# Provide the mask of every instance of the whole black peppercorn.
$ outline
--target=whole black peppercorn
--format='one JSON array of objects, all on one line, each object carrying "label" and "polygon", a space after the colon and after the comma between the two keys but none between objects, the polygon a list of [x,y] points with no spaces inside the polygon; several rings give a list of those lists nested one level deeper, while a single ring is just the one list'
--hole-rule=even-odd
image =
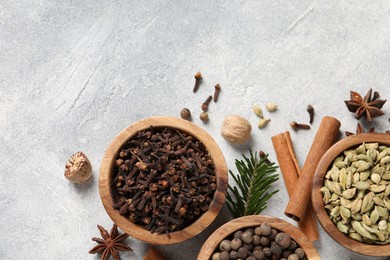
[{"label": "whole black peppercorn", "polygon": [[281,232],[275,236],[275,242],[283,249],[285,249],[289,247],[291,243],[291,238],[288,234]]}]

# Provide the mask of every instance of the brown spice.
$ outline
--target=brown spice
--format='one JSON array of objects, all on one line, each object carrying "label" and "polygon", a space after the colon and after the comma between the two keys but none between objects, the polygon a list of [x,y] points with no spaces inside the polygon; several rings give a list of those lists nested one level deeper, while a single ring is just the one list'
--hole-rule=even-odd
[{"label": "brown spice", "polygon": [[201,72],[197,72],[194,77],[195,77],[195,84],[193,90],[194,93],[196,93],[200,85],[202,79],[202,75]]},{"label": "brown spice", "polygon": [[355,118],[359,119],[363,117],[368,121],[371,122],[373,118],[383,115],[385,114],[381,109],[387,100],[379,100],[380,94],[376,90],[372,96],[372,89],[370,89],[363,99],[362,96],[356,92],[350,90],[350,100],[345,101],[347,107],[350,112],[356,113]]},{"label": "brown spice", "polygon": [[212,98],[211,94],[205,101],[206,102],[202,103],[201,108],[204,112],[207,112],[210,101],[211,103]]},{"label": "brown spice", "polygon": [[297,123],[298,122],[294,121],[290,123],[291,128],[295,130],[301,129],[305,129],[306,130],[310,129],[310,125]]},{"label": "brown spice", "polygon": [[180,113],[181,118],[186,119],[184,120],[189,120],[190,122],[191,118],[191,113],[189,109],[187,108],[183,108]]},{"label": "brown spice", "polygon": [[218,100],[219,94],[221,90],[220,84],[218,82],[215,87],[214,98],[214,102],[217,102]]},{"label": "brown spice", "polygon": [[[116,165],[112,185],[114,197],[114,203],[113,207],[136,224],[143,225],[148,231],[160,233],[167,233],[182,229],[193,222],[207,210],[215,191],[216,183],[213,160],[203,144],[193,137],[175,129],[166,128],[156,129],[152,127],[140,132],[123,146],[119,154],[128,154],[123,159],[125,163],[120,166]],[[124,164],[128,168],[122,168]]]},{"label": "brown spice", "polygon": [[116,224],[114,224],[109,234],[102,226],[98,225],[97,226],[103,239],[94,237],[91,239],[99,244],[89,251],[90,254],[102,253],[101,259],[109,259],[111,254],[115,260],[120,260],[119,251],[134,251],[123,242],[129,237],[126,233],[120,235],[117,228]]},{"label": "brown spice", "polygon": [[312,124],[314,119],[314,107],[312,105],[308,105],[307,110],[308,114],[309,112],[310,119],[309,123]]}]

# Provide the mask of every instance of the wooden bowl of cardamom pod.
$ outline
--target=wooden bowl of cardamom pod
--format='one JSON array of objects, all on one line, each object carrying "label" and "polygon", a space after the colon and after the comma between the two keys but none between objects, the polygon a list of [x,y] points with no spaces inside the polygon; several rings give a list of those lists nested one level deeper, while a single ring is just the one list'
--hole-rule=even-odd
[{"label": "wooden bowl of cardamom pod", "polygon": [[333,145],[323,156],[316,170],[312,188],[312,204],[321,226],[336,242],[352,251],[369,256],[390,256],[390,219],[389,215],[390,203],[390,135],[375,133],[363,133],[347,137]]},{"label": "wooden bowl of cardamom pod", "polygon": [[143,119],[131,125],[119,133],[107,148],[101,164],[99,178],[99,189],[101,200],[110,218],[124,231],[131,236],[147,243],[161,245],[179,243],[196,236],[212,223],[225,202],[228,178],[226,162],[218,145],[206,131],[191,122],[178,118],[172,117],[159,116]]},{"label": "wooden bowl of cardamom pod", "polygon": [[[230,221],[219,228],[209,237],[203,245],[196,259],[199,260],[220,259],[215,254],[221,247],[221,241],[230,243],[230,249],[227,249],[231,254],[238,251],[242,248],[238,249],[233,247],[234,240],[238,238],[236,235],[237,231],[242,233],[240,237],[244,240],[243,233],[249,232],[248,229],[252,229],[254,233],[253,236],[248,237],[255,241],[255,235],[260,239],[258,247],[260,251],[267,250],[271,251],[271,255],[267,256],[262,254],[255,256],[253,251],[251,256],[249,254],[245,257],[238,256],[238,258],[230,256],[230,259],[252,258],[259,259],[279,259],[286,256],[280,255],[277,257],[272,251],[273,243],[277,243],[277,237],[270,238],[273,232],[278,233],[284,233],[290,236],[289,240],[290,244],[283,248],[290,254],[293,254],[297,248],[303,249],[304,253],[300,257],[295,256],[296,258],[291,257],[291,259],[300,259],[319,260],[320,256],[310,240],[305,236],[303,232],[291,224],[281,219],[262,215],[251,215],[238,218]],[[269,224],[271,230],[270,234],[265,235],[260,225],[265,223]],[[241,247],[246,247],[251,244],[256,244],[253,242],[247,245],[245,241]],[[288,239],[281,239],[286,242]],[[266,241],[262,241],[264,237]],[[259,226],[259,233],[257,229]]]}]

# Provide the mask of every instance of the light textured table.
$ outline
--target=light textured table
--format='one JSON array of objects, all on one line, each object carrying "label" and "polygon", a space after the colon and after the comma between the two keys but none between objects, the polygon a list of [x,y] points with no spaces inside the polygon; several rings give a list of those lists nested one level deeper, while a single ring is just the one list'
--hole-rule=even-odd
[{"label": "light textured table", "polygon": [[[234,169],[234,160],[250,149],[269,151],[271,159],[276,160],[270,139],[272,135],[289,129],[289,122],[293,120],[304,122],[308,120],[306,106],[310,103],[316,108],[316,116],[312,130],[291,133],[299,160],[302,166],[322,116],[329,115],[337,117],[342,123],[342,130],[354,130],[357,122],[342,102],[349,97],[349,89],[366,92],[371,86],[386,98],[390,99],[390,1],[309,1],[305,0],[291,1],[127,1],[79,0],[73,1],[47,0],[31,1],[0,0],[0,254],[0,259],[99,259],[96,255],[89,255],[88,251],[94,244],[90,237],[98,236],[97,223],[109,228],[112,224],[100,201],[97,182],[98,170],[105,149],[117,133],[137,120],[154,115],[166,115],[177,116],[182,107],[189,107],[194,115],[194,123],[200,125],[214,137],[224,153],[229,169]],[[229,114],[241,114],[253,124],[252,141],[246,145],[234,147],[224,141],[219,134],[222,119]],[[85,152],[93,164],[94,177],[90,184],[82,186],[70,184],[63,176],[65,162],[71,154],[78,150]],[[172,259],[194,259],[203,242],[212,231],[229,219],[225,208],[217,221],[200,236],[182,244],[161,249]],[[323,259],[372,259],[351,252],[341,247],[320,229],[321,238],[315,245]],[[258,118],[250,111],[253,103],[263,104],[274,100],[281,108],[273,114],[265,114],[273,120],[263,131],[256,128]],[[281,190],[270,202],[264,214],[276,216],[291,222],[282,214],[288,199],[282,178],[276,187]],[[205,126],[198,118],[200,105],[212,91],[218,81],[223,89],[218,103],[210,105],[210,122]],[[145,244],[129,238],[128,243],[135,252],[122,254],[125,259],[141,259],[145,251]],[[375,120],[377,132],[389,129],[390,101],[384,107],[387,116]],[[193,76],[198,69],[205,77],[198,93],[192,94]]]}]

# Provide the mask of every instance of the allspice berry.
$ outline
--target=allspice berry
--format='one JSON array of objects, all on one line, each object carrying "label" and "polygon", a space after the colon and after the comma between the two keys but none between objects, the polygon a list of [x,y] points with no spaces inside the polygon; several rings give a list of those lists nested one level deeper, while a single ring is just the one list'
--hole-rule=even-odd
[{"label": "allspice berry", "polygon": [[184,120],[189,120],[190,122],[191,118],[191,113],[189,109],[187,108],[183,108],[180,113],[181,118],[186,119]]},{"label": "allspice berry", "polygon": [[233,250],[237,250],[242,246],[242,242],[239,238],[235,238],[231,241],[230,246],[231,244],[231,249]]},{"label": "allspice berry", "polygon": [[224,139],[232,143],[236,144],[240,144],[244,143],[249,140],[251,133],[252,128],[248,120],[238,115],[228,115],[230,116],[226,116],[223,122],[221,129],[221,134]]},{"label": "allspice berry", "polygon": [[237,253],[239,258],[243,259],[248,258],[246,257],[250,254],[249,250],[244,247],[241,247],[238,251]]},{"label": "allspice berry", "polygon": [[92,174],[92,168],[91,164],[89,160],[85,154],[81,152],[76,152],[70,157],[66,163],[64,177],[65,175],[65,178],[74,183],[80,184],[85,182],[89,180],[91,178]]},{"label": "allspice berry", "polygon": [[244,243],[249,244],[253,242],[253,237],[251,233],[249,232],[244,232],[241,237],[241,239]]},{"label": "allspice berry", "polygon": [[230,259],[230,255],[229,252],[225,251],[224,251],[222,252],[221,253],[219,259],[220,260],[229,260]]},{"label": "allspice berry", "polygon": [[243,231],[239,230],[240,231],[236,231],[234,234],[234,238],[241,238],[241,237],[243,233]]},{"label": "allspice berry", "polygon": [[256,259],[260,260],[264,260],[265,258],[264,254],[262,250],[254,250],[252,254],[252,257],[253,255]]},{"label": "allspice berry", "polygon": [[283,249],[285,249],[289,247],[291,243],[291,238],[288,234],[281,232],[277,234],[275,238],[275,242]]},{"label": "allspice berry", "polygon": [[[262,223],[260,226],[261,235],[268,236],[271,232],[271,226],[267,223]],[[260,235],[259,233],[258,235]]]},{"label": "allspice berry", "polygon": [[217,252],[213,254],[211,258],[211,260],[219,260],[220,258],[221,253],[219,252]]},{"label": "allspice berry", "polygon": [[230,258],[231,260],[235,260],[238,259],[238,252],[233,250],[230,252]]},{"label": "allspice berry", "polygon": [[294,254],[290,254],[292,255],[289,255],[288,260],[299,260],[299,259],[298,255]]},{"label": "allspice berry", "polygon": [[204,122],[208,122],[209,121],[209,117],[207,112],[202,112],[199,117],[200,117],[200,119]]},{"label": "allspice berry", "polygon": [[302,259],[305,255],[305,253],[303,249],[301,248],[297,248],[294,253],[300,258],[298,259]]},{"label": "allspice berry", "polygon": [[220,243],[219,248],[221,251],[225,251],[230,252],[231,250],[231,241],[228,240],[224,240]]}]

